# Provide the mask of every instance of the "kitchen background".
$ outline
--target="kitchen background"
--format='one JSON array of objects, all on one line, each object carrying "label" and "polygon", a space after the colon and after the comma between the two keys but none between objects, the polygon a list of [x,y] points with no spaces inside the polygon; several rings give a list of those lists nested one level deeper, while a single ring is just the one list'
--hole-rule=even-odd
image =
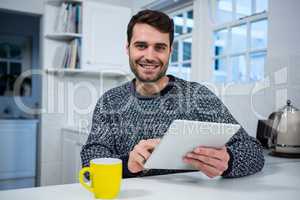
[{"label": "kitchen background", "polygon": [[287,99],[291,99],[293,106],[300,107],[300,27],[296,20],[300,18],[300,1],[294,0],[148,0],[71,0],[55,1],[33,0],[0,0],[0,148],[0,189],[6,189],[49,185],[78,182],[77,176],[80,165],[79,153],[89,131],[92,113],[97,100],[105,91],[131,79],[127,56],[125,52],[126,36],[126,27],[130,17],[140,9],[147,8],[163,10],[173,18],[175,23],[175,40],[168,72],[185,79],[200,82],[211,88],[224,102],[236,118],[252,136],[256,136],[257,121],[268,117],[270,113],[285,105]]}]

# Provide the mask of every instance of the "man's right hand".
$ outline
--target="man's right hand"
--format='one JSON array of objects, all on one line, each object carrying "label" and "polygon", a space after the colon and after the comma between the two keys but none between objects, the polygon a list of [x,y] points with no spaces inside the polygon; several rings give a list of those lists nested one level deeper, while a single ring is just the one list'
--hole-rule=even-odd
[{"label": "man's right hand", "polygon": [[134,148],[130,153],[129,156],[128,164],[128,168],[131,173],[137,173],[143,170],[144,169],[144,165],[146,161],[150,156],[153,150],[160,141],[160,139],[149,139],[147,140],[141,140]]}]

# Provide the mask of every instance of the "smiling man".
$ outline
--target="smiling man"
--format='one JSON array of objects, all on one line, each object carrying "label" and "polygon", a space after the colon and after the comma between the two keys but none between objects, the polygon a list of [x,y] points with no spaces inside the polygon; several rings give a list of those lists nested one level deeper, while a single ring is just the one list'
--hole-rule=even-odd
[{"label": "smiling man", "polygon": [[[144,170],[144,164],[172,122],[177,119],[192,120],[226,123],[238,123],[217,96],[212,93],[209,89],[199,83],[186,81],[170,75],[166,75],[169,59],[171,54],[174,34],[173,21],[165,13],[149,10],[143,10],[132,17],[127,27],[127,52],[131,69],[135,76],[133,80],[106,92],[98,101],[94,111],[91,131],[87,141],[82,149],[81,156],[83,166],[88,166],[91,159],[105,157],[113,157],[123,159],[123,177],[131,177],[181,172],[184,171],[163,169],[159,170]],[[260,171],[264,164],[264,159],[261,146],[257,140],[246,133],[245,129],[241,128],[222,148],[197,147],[192,151],[183,156],[183,161],[210,177],[222,176],[227,177],[239,177],[249,175]]]}]

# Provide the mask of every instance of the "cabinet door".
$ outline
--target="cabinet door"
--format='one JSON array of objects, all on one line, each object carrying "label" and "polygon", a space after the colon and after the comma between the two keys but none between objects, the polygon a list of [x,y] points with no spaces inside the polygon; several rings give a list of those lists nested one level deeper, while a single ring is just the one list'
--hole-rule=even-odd
[{"label": "cabinet door", "polygon": [[81,167],[80,153],[82,145],[78,142],[78,137],[76,133],[68,132],[64,132],[63,135],[63,150],[62,155],[62,180],[63,184],[75,183],[79,182],[78,179],[78,174]]},{"label": "cabinet door", "polygon": [[83,24],[82,61],[83,68],[98,69],[106,70],[107,69],[119,69],[128,72],[129,69],[128,64],[128,58],[126,52],[126,38],[127,25],[130,19],[131,15],[131,9],[123,7],[113,6],[95,2],[86,2],[83,7]]},{"label": "cabinet door", "polygon": [[35,177],[36,165],[36,148],[37,126],[37,120],[0,120],[0,163],[0,180],[19,179],[33,177]]}]

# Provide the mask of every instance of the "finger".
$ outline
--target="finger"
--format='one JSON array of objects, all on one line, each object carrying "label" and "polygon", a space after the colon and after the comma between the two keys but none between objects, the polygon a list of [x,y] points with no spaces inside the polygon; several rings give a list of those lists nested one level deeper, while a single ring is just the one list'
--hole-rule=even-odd
[{"label": "finger", "polygon": [[141,144],[151,144],[149,143],[154,144],[158,144],[160,142],[160,138],[154,138],[152,139],[142,140],[138,143]]},{"label": "finger", "polygon": [[130,172],[135,173],[139,172],[143,170],[143,166],[141,165],[139,165],[141,164],[135,161],[135,160],[130,158],[128,162],[128,168]]},{"label": "finger", "polygon": [[142,157],[146,160],[148,160],[149,156],[150,158],[151,153],[146,149],[140,146],[136,146],[134,149],[136,152],[142,156],[144,156]]},{"label": "finger", "polygon": [[147,144],[153,147],[154,147],[159,144],[160,140],[161,139],[150,139],[146,140]]},{"label": "finger", "polygon": [[211,167],[201,162],[191,158],[184,158],[185,162],[191,165],[196,169],[202,172],[209,177],[212,178],[219,175],[221,173],[216,170],[217,169],[208,168]]},{"label": "finger", "polygon": [[138,152],[134,152],[133,155],[133,161],[137,163],[142,167],[143,167],[145,162],[145,158],[140,154]]},{"label": "finger", "polygon": [[142,146],[142,147],[147,149],[148,150],[152,150],[157,146],[160,141],[160,139],[149,139],[147,140],[142,140],[138,145]]},{"label": "finger", "polygon": [[193,158],[193,159],[201,161],[201,162],[206,164],[217,169],[218,170],[223,172],[224,171],[228,168],[228,162],[211,157],[205,156],[199,154],[193,153],[189,153],[185,156],[188,158]]},{"label": "finger", "polygon": [[227,152],[227,148],[225,147],[223,147],[219,149],[208,147],[197,147],[193,152],[200,155],[204,155],[205,156],[214,158],[228,162],[229,158],[229,156]]},{"label": "finger", "polygon": [[157,144],[159,143],[161,139],[159,138],[154,138],[152,139],[151,139],[146,140],[152,143]]},{"label": "finger", "polygon": [[218,176],[219,176],[223,173],[222,172],[213,167],[210,166],[204,163],[203,163],[200,161],[190,158],[184,158],[184,161],[189,164],[193,166],[193,167],[207,175],[208,177],[212,178]]}]

